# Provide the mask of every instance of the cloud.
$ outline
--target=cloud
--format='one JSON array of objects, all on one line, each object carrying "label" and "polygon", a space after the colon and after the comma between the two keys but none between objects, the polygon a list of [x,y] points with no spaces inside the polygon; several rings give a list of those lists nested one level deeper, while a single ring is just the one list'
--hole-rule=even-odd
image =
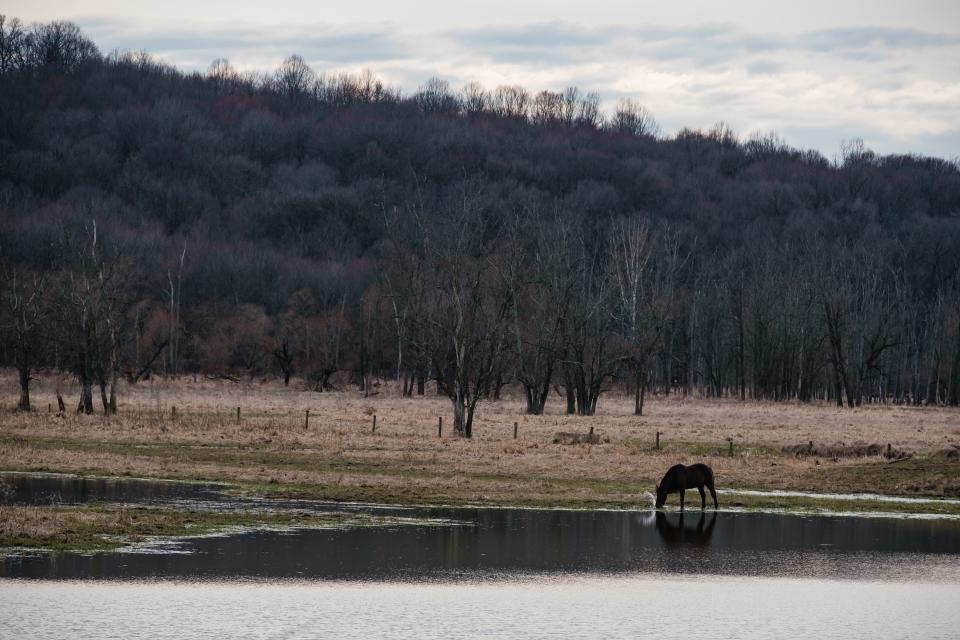
[{"label": "cloud", "polygon": [[909,28],[862,27],[764,33],[723,22],[670,26],[626,24],[587,24],[553,21],[431,29],[415,23],[301,24],[139,24],[112,19],[78,19],[79,23],[103,49],[145,49],[182,68],[204,70],[214,58],[225,57],[244,70],[272,71],[287,54],[298,53],[319,72],[368,67],[409,94],[433,75],[443,77],[455,87],[477,80],[491,88],[498,84],[521,84],[533,91],[574,86],[599,92],[608,108],[622,97],[638,98],[657,115],[668,133],[685,126],[706,127],[722,119],[742,132],[780,130],[792,145],[817,148],[830,156],[841,139],[861,136],[882,151],[926,152],[948,157],[960,151],[960,36]]},{"label": "cloud", "polygon": [[844,28],[813,31],[801,35],[796,41],[801,48],[824,52],[841,52],[876,48],[886,51],[896,51],[946,47],[960,44],[960,37],[906,28]]},{"label": "cloud", "polygon": [[501,62],[538,61],[552,55],[559,61],[588,58],[595,59],[603,55],[628,53],[652,60],[691,59],[703,64],[722,64],[724,60],[762,53],[816,52],[826,54],[840,54],[860,60],[877,60],[894,56],[899,52],[950,47],[960,44],[960,37],[908,28],[847,28],[811,31],[793,35],[774,35],[750,33],[733,24],[717,23],[679,27],[582,26],[554,21],[511,26],[489,25],[451,30],[441,34],[454,47],[472,50],[476,55]]},{"label": "cloud", "polygon": [[340,28],[281,25],[267,25],[262,27],[230,26],[215,28],[188,25],[177,28],[139,28],[126,22],[106,19],[81,20],[81,24],[103,49],[138,50],[142,49],[177,60],[193,60],[202,56],[210,61],[218,57],[241,58],[252,53],[257,59],[283,57],[295,53],[315,63],[334,65],[349,65],[405,59],[409,55],[410,43],[399,37],[387,26]]},{"label": "cloud", "polygon": [[782,69],[782,65],[766,60],[758,60],[747,65],[746,68],[751,75],[763,75],[774,74]]}]

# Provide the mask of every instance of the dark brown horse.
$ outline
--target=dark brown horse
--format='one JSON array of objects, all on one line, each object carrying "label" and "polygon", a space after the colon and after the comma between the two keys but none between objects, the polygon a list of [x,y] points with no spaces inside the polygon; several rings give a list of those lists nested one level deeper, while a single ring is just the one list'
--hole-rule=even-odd
[{"label": "dark brown horse", "polygon": [[715,510],[718,506],[714,482],[714,476],[712,470],[706,465],[698,463],[690,466],[678,464],[670,468],[656,487],[656,509],[664,505],[668,494],[679,492],[681,511],[684,507],[685,490],[695,488],[699,490],[702,504],[701,508],[706,509],[704,486],[708,488],[713,499]]}]

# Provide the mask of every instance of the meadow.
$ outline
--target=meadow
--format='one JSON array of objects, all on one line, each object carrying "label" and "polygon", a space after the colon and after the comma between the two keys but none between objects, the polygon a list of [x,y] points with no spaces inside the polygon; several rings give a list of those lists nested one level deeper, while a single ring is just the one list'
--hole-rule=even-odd
[{"label": "meadow", "polygon": [[[14,412],[16,383],[9,372],[0,381],[0,470],[134,476],[236,483],[239,492],[336,500],[418,504],[479,504],[584,507],[646,505],[655,481],[674,463],[707,462],[715,471],[718,488],[828,492],[874,492],[901,496],[960,497],[960,410],[944,408],[872,405],[850,410],[828,405],[649,396],[643,417],[632,415],[632,398],[610,391],[602,396],[595,417],[565,416],[560,398],[552,397],[543,416],[524,415],[522,399],[508,390],[502,399],[479,406],[472,440],[450,433],[450,403],[429,389],[425,396],[404,398],[392,384],[381,384],[367,397],[355,389],[316,394],[296,379],[287,387],[272,381],[239,382],[188,377],[172,380],[157,378],[122,388],[117,416],[56,414],[55,390],[59,387],[70,405],[77,393],[69,379],[43,375],[34,385],[34,412]],[[798,499],[721,496],[721,503],[751,506],[784,506]],[[587,437],[593,431],[595,443],[556,444],[558,433]]]}]

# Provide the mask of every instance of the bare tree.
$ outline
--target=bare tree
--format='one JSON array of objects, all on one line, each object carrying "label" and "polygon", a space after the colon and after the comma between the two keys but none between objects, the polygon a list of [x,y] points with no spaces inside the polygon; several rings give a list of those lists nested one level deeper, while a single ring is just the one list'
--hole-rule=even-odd
[{"label": "bare tree", "polygon": [[428,294],[427,320],[433,329],[430,350],[433,372],[439,388],[451,401],[454,416],[453,427],[456,435],[472,438],[474,414],[479,401],[488,397],[494,385],[498,366],[506,348],[505,322],[510,309],[510,298],[503,286],[502,256],[497,251],[498,242],[485,221],[479,197],[481,190],[464,184],[463,191],[449,207],[447,221],[423,230],[429,268],[428,277],[434,288]]},{"label": "bare tree", "polygon": [[576,304],[572,305],[563,322],[565,345],[564,355],[562,359],[569,412],[575,407],[576,413],[583,416],[594,415],[599,397],[606,382],[613,373],[616,363],[610,352],[610,341],[613,324],[611,305],[614,288],[610,277],[606,238],[595,230],[591,232],[581,229],[574,252],[576,268],[574,272],[575,283],[573,288]]},{"label": "bare tree", "polygon": [[213,85],[217,93],[228,93],[235,89],[243,81],[240,75],[228,60],[224,58],[218,58],[213,61],[208,69],[207,76]]},{"label": "bare tree", "polygon": [[167,269],[167,295],[169,307],[169,318],[170,324],[167,342],[167,351],[169,362],[169,373],[175,376],[179,373],[179,369],[182,299],[182,280],[187,248],[186,239],[176,262],[176,275],[171,269]]},{"label": "bare tree", "polygon": [[9,266],[5,268],[4,309],[2,327],[11,339],[20,388],[19,410],[30,411],[30,384],[34,368],[40,360],[42,345],[42,331],[46,321],[48,309],[45,298],[47,279],[44,273],[29,273],[24,270]]},{"label": "bare tree", "polygon": [[524,118],[527,116],[531,100],[529,92],[521,86],[515,85],[501,85],[495,90],[492,100],[492,108],[494,113],[500,117],[509,118]]},{"label": "bare tree", "polygon": [[638,102],[629,98],[620,101],[617,105],[614,112],[609,121],[608,128],[618,132],[627,133],[638,136],[645,136],[656,137],[660,135],[660,128],[650,111]]},{"label": "bare tree", "polygon": [[26,33],[20,20],[16,18],[10,18],[0,13],[0,75],[21,68],[26,64]]},{"label": "bare tree", "polygon": [[317,78],[314,72],[304,60],[303,58],[297,55],[293,55],[285,59],[274,75],[274,82],[275,90],[281,95],[291,99],[300,99],[312,93],[317,82]]},{"label": "bare tree", "polygon": [[116,388],[121,364],[122,330],[124,316],[129,303],[129,287],[125,279],[130,276],[128,266],[117,253],[105,248],[98,235],[97,225],[94,221],[87,230],[85,238],[79,242],[69,237],[64,245],[69,257],[68,267],[60,279],[57,305],[66,312],[60,327],[61,348],[80,383],[81,391],[78,412],[94,413],[92,390],[94,383],[99,384],[104,413],[116,413]]},{"label": "bare tree", "polygon": [[461,101],[463,109],[466,115],[473,116],[487,112],[490,108],[490,94],[483,86],[476,82],[470,82],[463,87]]},{"label": "bare tree", "polygon": [[425,84],[421,86],[413,98],[420,109],[425,113],[444,113],[453,114],[459,112],[460,104],[456,95],[452,92],[448,81],[435,77],[429,79]]},{"label": "bare tree", "polygon": [[563,351],[563,326],[573,301],[575,266],[570,248],[573,243],[569,226],[560,216],[547,217],[525,212],[512,218],[505,250],[510,259],[504,267],[509,274],[505,281],[510,290],[512,300],[510,320],[511,348],[515,369],[514,376],[524,389],[527,414],[538,415],[543,413],[553,377]]},{"label": "bare tree", "polygon": [[36,25],[31,32],[26,35],[25,40],[27,47],[27,63],[34,67],[54,69],[68,72],[73,71],[85,62],[98,58],[99,52],[95,44],[85,36],[74,23],[60,21],[56,21],[49,23]]},{"label": "bare tree", "polygon": [[632,369],[634,380],[635,415],[642,415],[649,366],[660,343],[665,326],[672,318],[677,274],[682,266],[679,250],[679,242],[669,230],[663,230],[658,236],[651,232],[647,219],[637,216],[616,221],[612,226],[610,234],[610,269],[614,286],[615,301],[611,307],[621,344],[621,359]]}]

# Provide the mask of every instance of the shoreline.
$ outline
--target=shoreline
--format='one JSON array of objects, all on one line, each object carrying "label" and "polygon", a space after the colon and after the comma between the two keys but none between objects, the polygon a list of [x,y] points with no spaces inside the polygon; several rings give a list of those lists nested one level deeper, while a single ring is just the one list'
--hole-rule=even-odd
[{"label": "shoreline", "polygon": [[[216,507],[217,502],[199,502],[194,510],[187,499],[182,506],[103,502],[38,505],[0,505],[4,522],[0,527],[0,556],[37,552],[126,552],[146,545],[162,546],[211,535],[232,535],[260,529],[279,529],[381,526],[399,524],[442,524],[435,520],[376,515],[376,509],[521,509],[525,510],[634,512],[653,514],[652,495],[650,503],[581,505],[570,504],[450,501],[434,502],[373,502],[362,500],[326,500],[320,497],[302,497],[311,487],[277,487],[265,491],[251,484],[165,478],[11,470],[0,470],[0,478],[10,475],[51,478],[151,482],[210,486],[223,493],[223,506],[238,497],[255,502],[236,510]],[[688,500],[684,514],[692,519],[713,513],[758,513],[794,516],[850,517],[938,520],[953,523],[960,522],[960,500],[864,494],[825,494],[725,488],[717,492],[726,498],[715,511],[709,503],[704,511]],[[277,507],[270,502],[278,500],[302,501],[331,507],[331,513],[308,513],[293,507]],[[680,514],[675,495],[663,511]],[[256,509],[258,499],[263,501],[263,509]]]}]

